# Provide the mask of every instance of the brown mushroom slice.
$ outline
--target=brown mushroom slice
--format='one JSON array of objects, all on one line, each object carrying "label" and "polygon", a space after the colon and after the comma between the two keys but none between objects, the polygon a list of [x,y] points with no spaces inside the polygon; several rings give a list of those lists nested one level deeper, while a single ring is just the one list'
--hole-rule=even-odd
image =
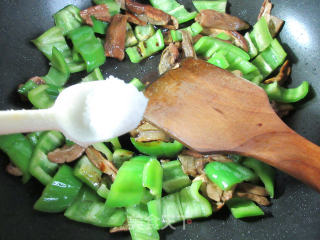
[{"label": "brown mushroom slice", "polygon": [[184,173],[193,177],[196,177],[198,174],[197,167],[196,169],[195,158],[192,156],[191,156],[180,154],[179,156],[178,154],[178,159],[181,163],[182,167]]},{"label": "brown mushroom slice", "polygon": [[92,16],[93,16],[98,20],[106,22],[110,22],[111,20],[111,16],[109,12],[108,6],[105,4],[101,4],[99,5],[93,6],[81,11],[80,10],[80,15],[86,24],[92,26],[93,24],[91,17]]},{"label": "brown mushroom slice", "polygon": [[210,159],[211,159],[211,161],[226,162],[232,162],[232,160],[225,155],[219,154],[214,154],[206,156],[207,157]]},{"label": "brown mushroom slice", "polygon": [[185,30],[180,30],[180,31],[182,35],[182,49],[185,57],[187,58],[189,57],[196,58],[196,54],[194,49],[193,46],[191,33]]},{"label": "brown mushroom slice", "polygon": [[126,232],[129,231],[129,226],[127,222],[125,222],[122,226],[110,228],[109,232],[112,233],[122,232]]},{"label": "brown mushroom slice", "polygon": [[173,43],[170,43],[168,47],[165,48],[161,55],[160,64],[159,62],[158,70],[160,75],[163,74],[168,71],[175,67],[177,61],[179,57],[179,50],[177,46]]},{"label": "brown mushroom slice", "polygon": [[48,153],[48,159],[52,162],[61,164],[64,163],[68,163],[73,161],[77,159],[82,156],[86,149],[76,144],[70,145],[72,146],[65,145],[61,148],[58,148],[53,151]]},{"label": "brown mushroom slice", "polygon": [[125,55],[125,46],[126,32],[127,16],[119,14],[116,14],[112,19],[111,23],[108,28],[107,30],[105,48],[105,53],[107,57],[110,57],[115,58],[121,61],[124,59]]},{"label": "brown mushroom slice", "polygon": [[240,192],[251,193],[257,195],[263,196],[267,196],[269,195],[265,188],[261,186],[259,186],[249,183],[243,183],[245,182],[238,184],[237,188],[236,190]]},{"label": "brown mushroom slice", "polygon": [[228,14],[209,9],[204,9],[206,10],[201,10],[199,14],[197,15],[196,20],[198,22],[204,27],[211,28],[215,28],[227,30],[233,30],[238,31],[247,29],[250,27],[248,23],[245,22],[239,18]]},{"label": "brown mushroom slice", "polygon": [[89,160],[99,169],[104,173],[110,176],[113,182],[115,178],[117,173],[117,169],[113,164],[112,162],[103,157],[103,155],[93,147],[91,146],[86,149],[86,153]]},{"label": "brown mushroom slice", "polygon": [[45,80],[42,78],[38,76],[37,76],[30,78],[31,79],[28,79],[32,81],[38,85],[40,85],[45,84]]},{"label": "brown mushroom slice", "polygon": [[127,0],[125,1],[126,5],[126,9],[137,16],[140,20],[147,22],[154,25],[162,25],[160,26],[168,25],[172,19],[170,15],[164,12],[149,5],[139,3],[132,0]]},{"label": "brown mushroom slice", "polygon": [[10,163],[7,164],[6,168],[6,172],[13,176],[17,176],[18,177],[23,175],[22,171],[17,167],[10,162]]},{"label": "brown mushroom slice", "polygon": [[160,129],[152,124],[148,122],[144,121],[143,123],[142,121],[142,124],[138,126],[137,130],[138,132],[147,131],[160,131]]},{"label": "brown mushroom slice", "polygon": [[143,21],[136,16],[132,14],[127,12],[125,15],[129,18],[128,19],[127,21],[136,25],[138,25],[143,26],[147,24],[147,22]]},{"label": "brown mushroom slice", "polygon": [[277,114],[280,118],[282,118],[286,116],[293,110],[294,110],[294,109],[293,105],[285,103],[280,103],[273,101],[271,101],[271,105],[273,109]]},{"label": "brown mushroom slice", "polygon": [[273,38],[274,37],[280,32],[280,31],[284,23],[285,22],[281,19],[277,17],[271,15],[271,11],[273,6],[270,0],[264,0],[264,1],[260,10],[260,12],[258,16],[258,21],[261,17],[265,17],[266,20],[268,24],[269,30]]},{"label": "brown mushroom slice", "polygon": [[291,68],[290,64],[288,60],[287,59],[281,67],[278,74],[274,77],[268,79],[264,81],[264,83],[269,84],[275,82],[280,82],[282,83],[286,81],[290,75],[291,73]]},{"label": "brown mushroom slice", "polygon": [[249,199],[259,204],[259,205],[266,206],[270,205],[270,202],[266,197],[257,195],[251,193],[247,193],[241,192],[236,191],[235,194],[236,197],[240,197]]},{"label": "brown mushroom slice", "polygon": [[182,155],[187,155],[191,156],[195,158],[201,158],[205,156],[200,153],[189,149],[185,149],[184,151],[183,149]]},{"label": "brown mushroom slice", "polygon": [[215,28],[203,28],[202,33],[206,35],[208,35],[212,37],[215,37],[221,33],[224,33],[228,35],[232,40],[231,43],[241,48],[245,51],[248,52],[249,50],[248,42],[246,40],[240,33],[236,31],[226,30]]},{"label": "brown mushroom slice", "polygon": [[160,130],[156,130],[158,131],[146,131],[140,132],[138,136],[135,139],[136,141],[141,142],[161,141],[169,142],[170,141],[170,137],[164,132]]}]

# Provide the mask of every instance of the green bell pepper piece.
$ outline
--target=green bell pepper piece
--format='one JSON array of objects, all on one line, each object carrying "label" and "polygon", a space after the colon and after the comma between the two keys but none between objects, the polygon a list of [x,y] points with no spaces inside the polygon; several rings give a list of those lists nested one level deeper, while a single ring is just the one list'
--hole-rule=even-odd
[{"label": "green bell pepper piece", "polygon": [[222,189],[224,190],[228,190],[233,186],[244,181],[248,181],[254,178],[255,174],[250,170],[237,163],[231,162],[211,162],[206,165],[206,166],[204,170],[209,179],[216,184]]},{"label": "green bell pepper piece", "polygon": [[145,85],[137,78],[133,78],[129,83],[134,85],[139,91],[143,91],[145,89]]},{"label": "green bell pepper piece", "polygon": [[101,182],[101,183],[98,189],[97,190],[97,194],[101,197],[105,199],[107,199],[108,196],[110,191],[109,188],[110,184],[111,186],[111,181],[109,177],[107,176],[103,176]]},{"label": "green bell pepper piece", "polygon": [[148,209],[152,224],[153,224],[154,228],[158,230],[166,226],[182,221],[186,219],[190,219],[206,217],[212,215],[212,207],[209,201],[205,198],[199,193],[199,189],[203,181],[194,181],[192,185],[183,189],[179,192],[168,195],[159,199],[153,200],[148,203]]},{"label": "green bell pepper piece", "polygon": [[224,42],[218,39],[207,36],[205,36],[201,38],[195,43],[194,48],[197,54],[204,57],[208,59],[216,52],[220,50],[222,50],[225,52],[230,52],[232,53],[236,56],[240,57],[245,60],[250,60],[250,56],[243,50],[229,43]]},{"label": "green bell pepper piece", "polygon": [[95,226],[102,227],[115,227],[123,225],[126,219],[125,209],[111,208],[107,207],[100,197],[98,197],[96,193],[92,190],[86,187],[83,187],[80,192],[78,196],[72,204],[65,212],[63,215],[70,219],[78,222],[87,223]]},{"label": "green bell pepper piece", "polygon": [[99,169],[95,167],[87,157],[88,156],[83,156],[76,164],[74,170],[74,175],[80,180],[88,186],[93,189],[97,191],[100,186],[102,178],[102,173]]},{"label": "green bell pepper piece", "polygon": [[157,230],[155,230],[150,220],[147,205],[143,204],[139,204],[134,206],[129,207],[126,209],[127,215],[127,219],[131,236],[132,240],[159,240],[160,238],[159,234],[158,234]]},{"label": "green bell pepper piece", "polygon": [[[182,30],[184,30],[188,31],[191,35],[193,37],[201,33],[203,29],[201,25],[197,22],[196,22],[191,25],[191,26],[181,29]],[[182,40],[182,35],[180,31],[180,30],[170,30],[171,37],[173,42],[183,41]]]},{"label": "green bell pepper piece", "polygon": [[56,26],[61,28],[62,30],[63,28],[63,33],[64,35],[73,30],[81,26],[83,21],[80,15],[80,9],[77,7],[73,5],[68,5],[53,15],[53,17],[55,21]]},{"label": "green bell pepper piece", "polygon": [[270,166],[264,163],[253,158],[245,158],[243,162],[241,163],[245,166],[253,170],[258,176],[264,184],[265,188],[269,194],[272,199],[274,196],[274,186],[275,174],[275,170]]},{"label": "green bell pepper piece", "polygon": [[120,13],[120,5],[116,2],[118,1],[112,0],[93,0],[93,1],[96,5],[105,4],[108,6],[109,12],[111,16],[113,16],[119,13]]},{"label": "green bell pepper piece", "polygon": [[130,24],[128,23],[127,22],[126,28],[126,32],[125,47],[130,47],[134,46],[138,44],[138,41]]},{"label": "green bell pepper piece", "polygon": [[273,39],[269,30],[268,24],[265,18],[266,17],[261,17],[259,21],[253,26],[253,29],[251,33],[250,32],[250,37],[255,46],[259,51],[260,52],[264,51],[271,43]]},{"label": "green bell pepper piece", "polygon": [[55,171],[58,167],[58,164],[48,161],[47,154],[62,145],[64,141],[64,136],[60,132],[54,131],[49,131],[47,132],[43,132],[40,137],[38,142],[34,149],[30,162],[29,170],[32,176],[33,176],[38,180],[44,185],[46,185],[50,182]]},{"label": "green bell pepper piece", "polygon": [[226,13],[227,0],[211,1],[205,1],[201,0],[203,1],[192,1],[192,2],[196,9],[200,12],[201,10],[210,9],[220,12]]},{"label": "green bell pepper piece", "polygon": [[95,33],[102,34],[106,34],[107,26],[108,28],[109,23],[98,20],[93,16],[91,16],[91,19],[93,24],[92,28]]},{"label": "green bell pepper piece", "polygon": [[150,189],[150,193],[157,198],[161,198],[162,190],[162,189],[163,170],[159,162],[156,158],[153,158],[148,161],[144,167],[143,172],[143,186],[146,188]]},{"label": "green bell pepper piece", "polygon": [[52,48],[52,53],[51,66],[49,71],[47,75],[41,78],[46,82],[46,84],[55,86],[60,87],[64,86],[64,85],[67,81],[68,80],[70,75],[70,71],[68,66],[62,53],[55,47]]},{"label": "green bell pepper piece", "polygon": [[109,140],[109,141],[111,144],[113,148],[113,150],[119,149],[123,148],[122,147],[118,137],[116,137]]},{"label": "green bell pepper piece", "polygon": [[244,37],[246,40],[248,44],[249,49],[248,53],[251,58],[253,58],[257,56],[258,55],[258,51],[251,39],[249,32],[247,32],[244,36]]},{"label": "green bell pepper piece", "polygon": [[181,143],[175,140],[174,142],[153,141],[151,142],[137,142],[134,138],[130,138],[131,142],[138,151],[144,154],[152,156],[172,158],[176,156],[181,152],[184,147]]},{"label": "green bell pepper piece", "polygon": [[39,140],[41,135],[44,132],[33,132],[26,135],[26,136],[29,141],[34,149],[35,145],[36,146]]},{"label": "green bell pepper piece", "polygon": [[18,88],[18,93],[19,93],[27,97],[28,96],[28,92],[35,88],[39,86],[39,85],[35,83],[35,82],[30,79],[27,82]]},{"label": "green bell pepper piece", "polygon": [[109,161],[112,161],[113,159],[113,155],[111,151],[104,143],[100,142],[101,143],[96,143],[92,145],[95,149],[103,153]]},{"label": "green bell pepper piece", "polygon": [[118,171],[117,176],[114,182],[111,186],[110,192],[105,206],[112,207],[127,207],[135,205],[135,204],[139,204],[144,194],[143,179],[143,172],[145,164],[151,159],[151,157],[145,156],[140,156],[132,158],[130,161],[125,161]]},{"label": "green bell pepper piece", "polygon": [[208,60],[208,62],[214,65],[223,69],[226,69],[230,67],[230,65],[228,61],[225,57],[223,53],[219,51],[219,52],[214,53],[212,57]]},{"label": "green bell pepper piece", "polygon": [[141,26],[137,25],[134,30],[135,35],[139,42],[140,41],[145,41],[156,33],[155,32],[153,25],[149,24],[145,24],[147,25]]},{"label": "green bell pepper piece", "polygon": [[14,165],[18,167],[21,171],[23,173],[22,182],[25,183],[29,180],[31,176],[29,172],[29,170],[30,160],[32,155],[33,147],[29,140],[23,135],[19,133],[20,134],[2,135],[0,137],[0,150],[7,154],[10,159]]},{"label": "green bell pepper piece", "polygon": [[179,4],[177,1],[173,0],[150,0],[150,2],[152,6],[161,10],[167,13],[168,14],[173,16],[178,20],[179,24],[184,23],[191,20],[195,18],[197,14],[197,12],[188,12],[183,5]]},{"label": "green bell pepper piece", "polygon": [[232,39],[229,35],[224,32],[222,32],[220,33],[214,37],[222,40],[231,40]]},{"label": "green bell pepper piece", "polygon": [[49,108],[53,105],[61,90],[62,89],[52,85],[47,85],[43,84],[45,85],[40,85],[37,87],[28,92],[28,97],[29,101],[33,104],[34,107],[41,109],[45,109]]},{"label": "green bell pepper piece", "polygon": [[87,77],[82,78],[81,82],[87,82],[99,80],[104,80],[103,76],[99,68],[96,68],[92,71],[94,72],[92,72],[86,76]]},{"label": "green bell pepper piece", "polygon": [[231,212],[234,217],[238,219],[240,218],[253,217],[260,216],[264,215],[264,213],[253,201],[243,198],[242,198],[235,197],[226,202],[226,203]]},{"label": "green bell pepper piece", "polygon": [[126,53],[127,53],[129,57],[131,62],[135,63],[139,63],[142,60],[163,49],[164,49],[165,45],[164,41],[163,36],[160,29],[159,28],[154,35],[145,41],[141,42],[139,42],[137,46],[126,48]]},{"label": "green bell pepper piece", "polygon": [[176,160],[174,161],[170,161],[166,163],[162,164],[163,172],[163,188],[167,193],[171,193],[176,192],[187,186],[191,185],[191,181],[188,176],[183,171],[180,161]]},{"label": "green bell pepper piece", "polygon": [[113,154],[113,159],[112,161],[117,168],[119,169],[122,165],[124,162],[129,160],[133,157],[134,153],[128,150],[122,149],[116,149]]},{"label": "green bell pepper piece", "polygon": [[105,63],[106,59],[104,52],[104,49],[102,43],[95,37],[94,32],[91,27],[85,26],[83,26],[76,29],[75,29],[68,33],[68,36],[71,40],[74,46],[74,48],[82,57],[83,58],[87,68],[87,72],[91,72],[91,71]]},{"label": "green bell pepper piece", "polygon": [[45,188],[41,196],[34,205],[34,209],[39,211],[46,212],[50,212],[54,213],[61,212],[68,208],[72,203],[79,192],[81,188],[82,184],[73,174],[73,169],[66,165],[62,165],[59,169],[55,175]]},{"label": "green bell pepper piece", "polygon": [[289,89],[284,88],[280,86],[279,86],[278,82],[274,82],[270,84],[260,84],[260,85],[266,92],[269,98],[269,99],[284,103],[292,103],[297,102],[305,98],[307,95],[309,91],[309,84],[307,81],[303,81],[298,87]]}]

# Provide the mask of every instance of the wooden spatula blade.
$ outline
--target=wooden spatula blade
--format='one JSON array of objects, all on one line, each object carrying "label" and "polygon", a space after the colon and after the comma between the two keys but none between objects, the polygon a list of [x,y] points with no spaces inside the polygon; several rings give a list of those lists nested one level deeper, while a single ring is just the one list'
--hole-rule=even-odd
[{"label": "wooden spatula blade", "polygon": [[153,123],[166,131],[174,137],[193,149],[202,152],[217,152],[232,151],[250,139],[258,135],[267,134],[275,130],[286,131],[291,131],[278,118],[270,106],[268,98],[264,91],[259,87],[246,80],[241,79],[226,71],[203,61],[189,58],[183,61],[180,68],[168,72],[146,89],[145,94],[149,99],[149,103],[145,115],[145,119]]}]

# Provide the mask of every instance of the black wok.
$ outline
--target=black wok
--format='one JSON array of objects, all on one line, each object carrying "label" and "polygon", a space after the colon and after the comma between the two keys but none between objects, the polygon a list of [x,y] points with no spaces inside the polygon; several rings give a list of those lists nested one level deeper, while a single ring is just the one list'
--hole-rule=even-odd
[{"label": "black wok", "polygon": [[[177,239],[225,240],[238,239],[305,239],[312,240],[320,239],[320,195],[309,187],[282,173],[278,173],[277,179],[276,196],[271,207],[265,208],[266,216],[262,218],[246,220],[236,220],[225,210],[213,215],[210,219],[194,221],[186,226],[178,225],[175,231],[169,228],[161,232],[162,239],[172,240]],[[36,75],[44,75],[48,69],[48,62],[36,48],[29,42],[53,25],[52,14],[66,5],[72,3],[83,9],[91,4],[89,0],[0,0],[0,109],[17,108],[27,107],[21,103],[16,91],[17,85]],[[308,100],[296,105],[298,110],[287,118],[286,122],[297,132],[319,145],[320,141],[320,96],[320,62],[320,22],[319,18],[320,10],[319,0],[272,0],[275,5],[273,14],[287,21],[280,35],[281,40],[293,64],[292,82],[291,86],[296,86],[304,80],[308,80],[313,87]],[[93,239],[97,240],[114,239],[130,239],[129,234],[109,235],[105,229],[69,221],[61,214],[45,214],[34,211],[32,206],[41,193],[42,186],[34,180],[25,185],[21,184],[20,179],[8,175],[4,169],[7,162],[7,157],[0,153],[0,240],[37,239],[58,239],[69,240]],[[105,76],[112,74],[123,79],[129,80],[136,76],[142,78],[147,74],[155,71],[160,56],[156,56],[140,64],[131,64],[128,60],[120,63],[116,60],[108,59],[102,70]],[[231,13],[240,17],[254,25],[262,0],[229,0]],[[191,1],[185,0],[186,5],[191,8]],[[70,80],[75,82],[79,75]]]}]

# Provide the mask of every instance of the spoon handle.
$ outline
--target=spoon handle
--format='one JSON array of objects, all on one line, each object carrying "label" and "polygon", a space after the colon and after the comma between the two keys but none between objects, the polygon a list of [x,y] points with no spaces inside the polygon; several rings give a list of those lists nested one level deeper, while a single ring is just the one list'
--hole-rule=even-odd
[{"label": "spoon handle", "polygon": [[290,129],[287,131],[277,132],[255,137],[257,138],[252,139],[236,149],[235,151],[258,159],[271,165],[289,174],[312,186],[320,192],[320,147],[314,144]]},{"label": "spoon handle", "polygon": [[54,111],[51,109],[44,109],[42,110],[16,110],[0,111],[0,135],[16,133],[31,132],[35,131],[52,130],[56,130],[57,126],[54,115]]}]

